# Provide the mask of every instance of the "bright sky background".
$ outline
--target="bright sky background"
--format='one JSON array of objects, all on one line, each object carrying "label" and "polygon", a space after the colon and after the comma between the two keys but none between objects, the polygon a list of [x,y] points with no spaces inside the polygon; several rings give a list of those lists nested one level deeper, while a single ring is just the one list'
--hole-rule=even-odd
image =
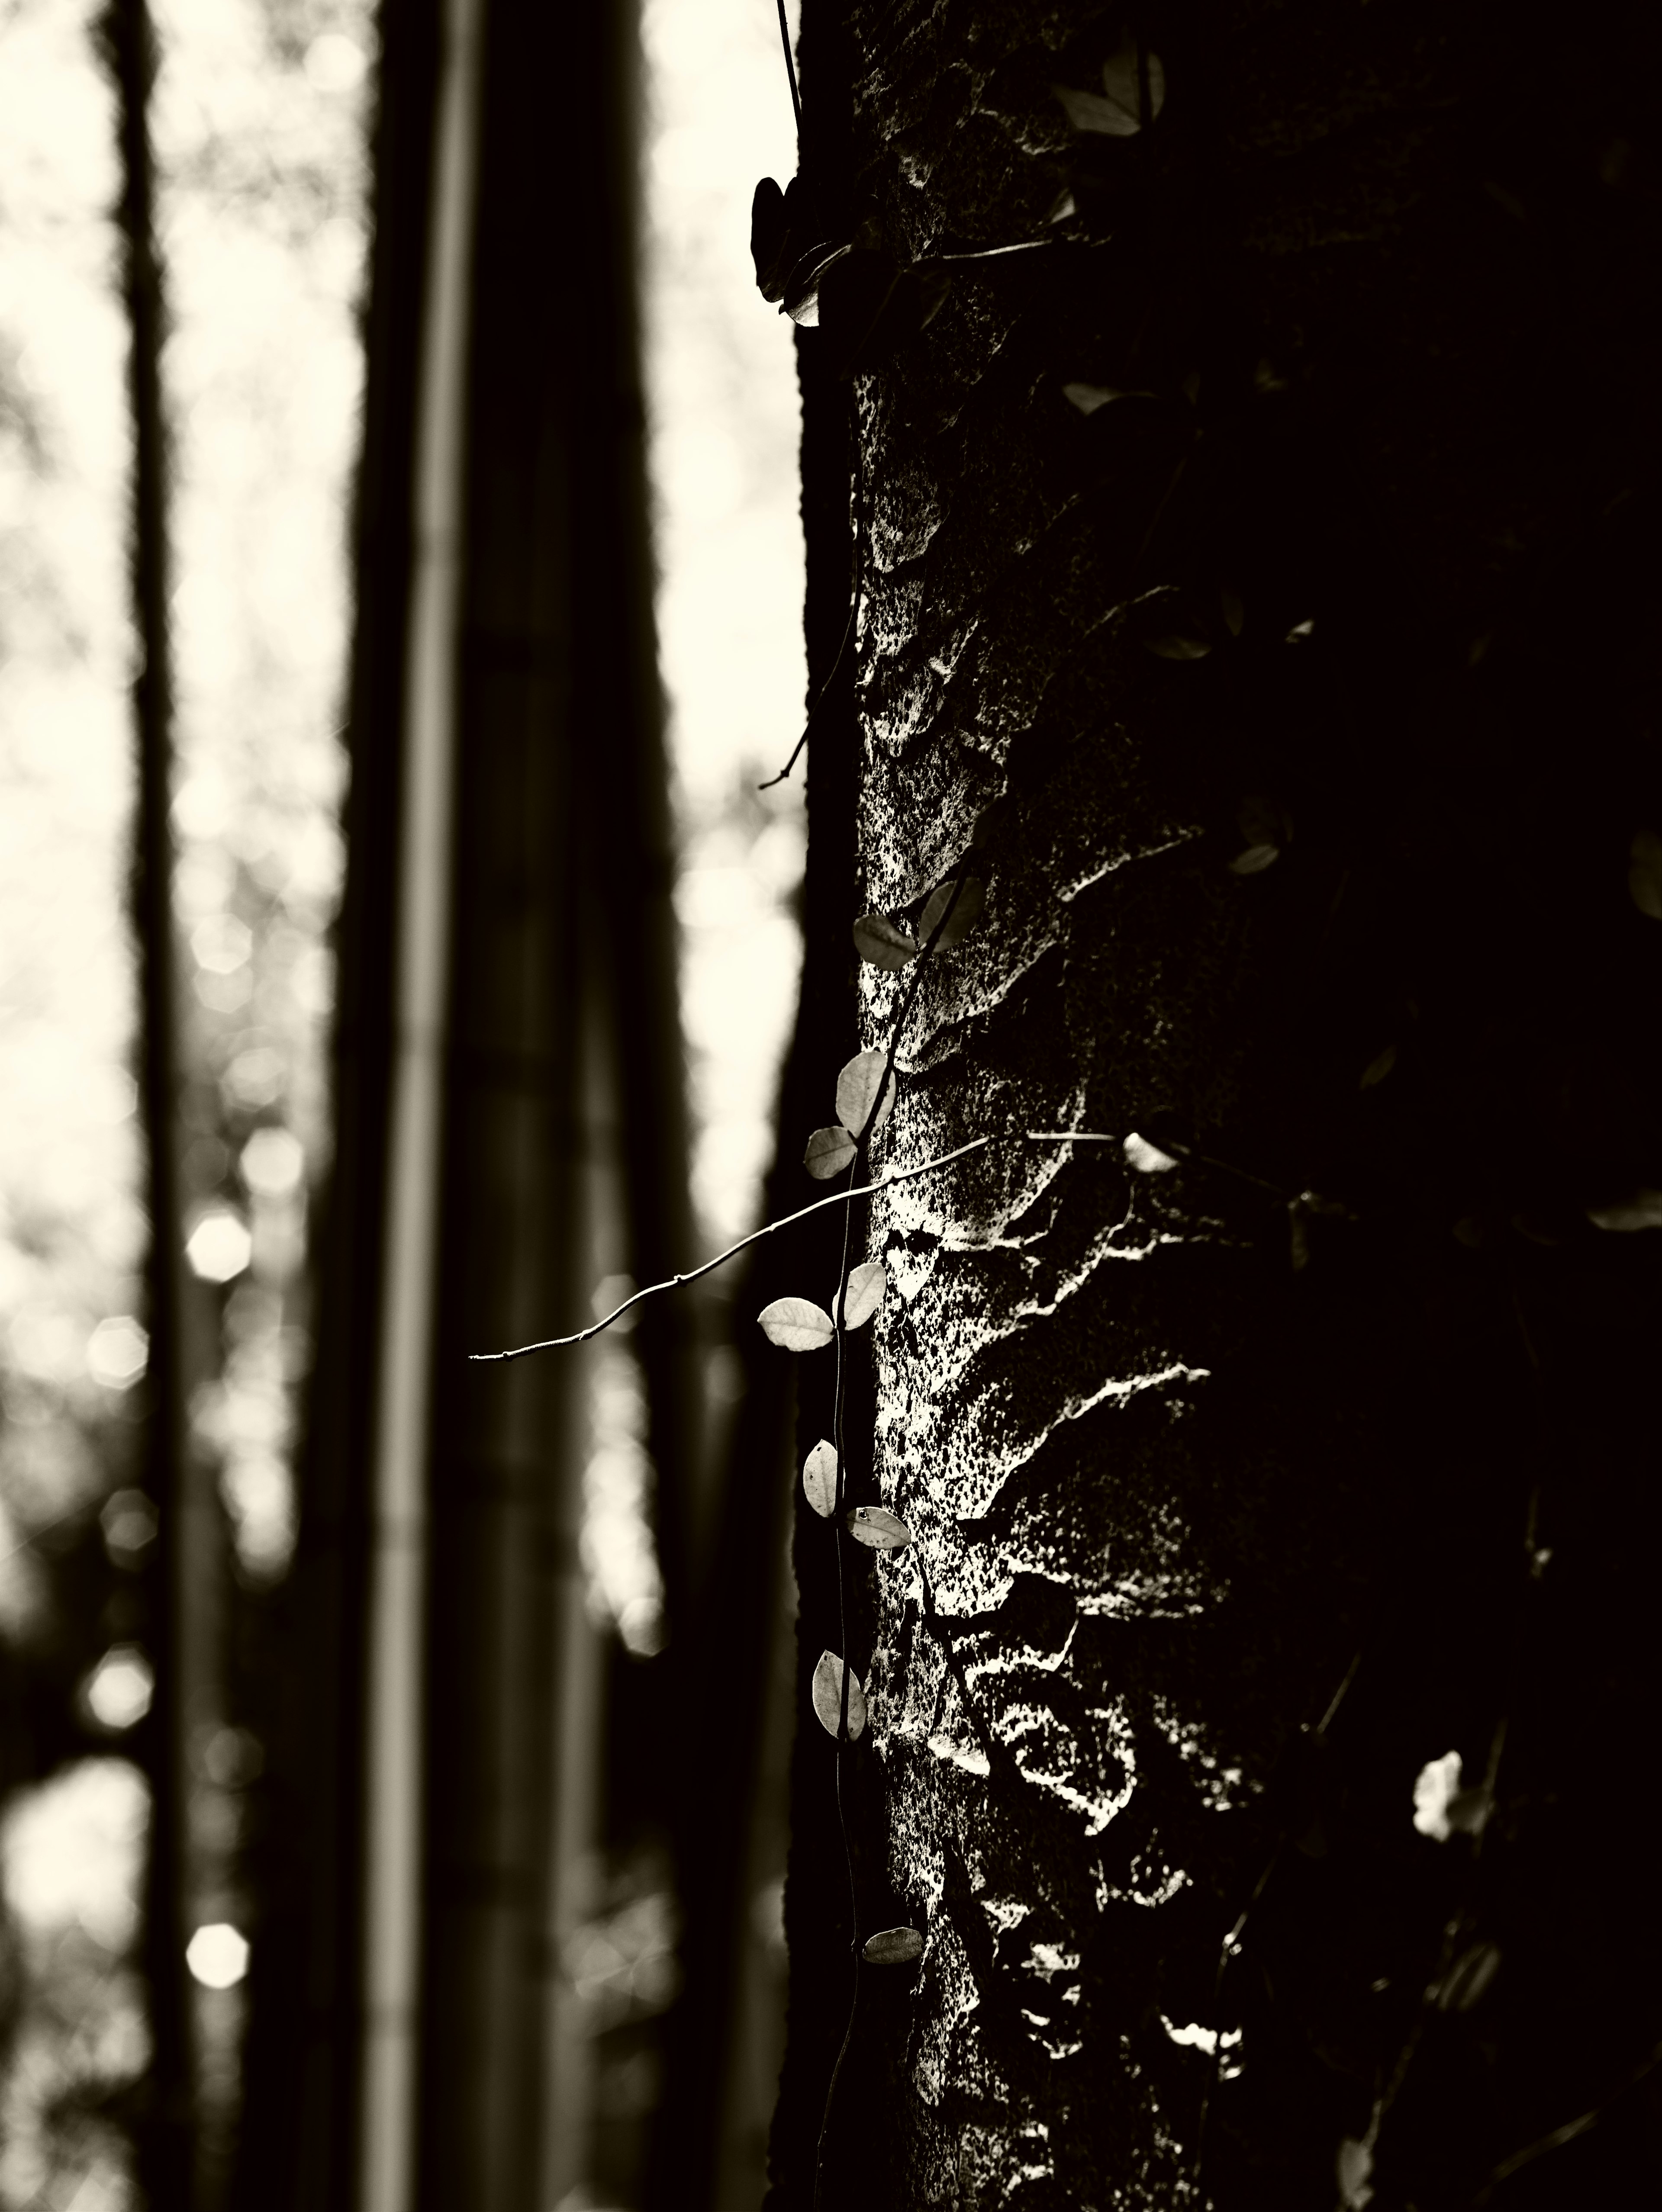
[{"label": "bright sky background", "polygon": [[800,414],[790,324],[757,292],[748,246],[751,195],[764,173],[786,183],[795,168],[794,120],[772,0],[645,0],[643,33],[651,107],[646,163],[648,386],[660,572],[659,631],[686,842],[678,906],[685,931],[684,1006],[698,1124],[694,1193],[710,1240],[727,1241],[753,1224],[759,1179],[771,1152],[773,1086],[794,1009],[801,941],[785,904],[801,878],[803,834],[800,766],[791,783],[762,795],[753,787],[783,764],[799,736],[804,708],[803,562],[797,483]]}]

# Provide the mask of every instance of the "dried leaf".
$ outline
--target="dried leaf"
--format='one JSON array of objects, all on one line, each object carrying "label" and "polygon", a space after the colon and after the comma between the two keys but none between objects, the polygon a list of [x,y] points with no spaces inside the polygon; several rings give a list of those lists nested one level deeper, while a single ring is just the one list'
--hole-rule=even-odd
[{"label": "dried leaf", "polygon": [[916,957],[919,948],[917,940],[880,914],[873,913],[858,919],[853,926],[854,942],[861,960],[885,969],[900,969]]},{"label": "dried leaf", "polygon": [[1293,626],[1287,634],[1286,641],[1294,644],[1300,644],[1309,641],[1313,636],[1314,624],[1313,618],[1307,618]]},{"label": "dried leaf", "polygon": [[801,1297],[788,1297],[772,1301],[758,1317],[761,1327],[771,1342],[790,1351],[804,1352],[819,1348],[833,1340],[835,1330],[830,1317],[816,1304]]},{"label": "dried leaf", "polygon": [[[844,1129],[856,1138],[865,1132],[887,1064],[887,1053],[874,1048],[851,1059],[838,1073],[836,1097],[837,1112]],[[896,1078],[891,1069],[880,1107],[870,1124],[873,1133],[884,1124],[892,1109],[897,1091]]]},{"label": "dried leaf", "polygon": [[886,1285],[886,1273],[881,1261],[873,1261],[854,1267],[849,1275],[843,1322],[846,1330],[861,1327],[876,1312],[882,1301]]},{"label": "dried leaf", "polygon": [[1123,1140],[1123,1153],[1127,1164],[1135,1172],[1150,1175],[1169,1172],[1178,1165],[1177,1160],[1133,1131]]},{"label": "dried leaf", "polygon": [[1662,1227],[1662,1190],[1645,1188],[1632,1192],[1611,1206],[1588,1210],[1588,1218],[1596,1227],[1608,1231],[1629,1232]]},{"label": "dried leaf", "polygon": [[802,1475],[803,1493],[813,1510],[822,1517],[828,1518],[835,1513],[837,1477],[837,1457],[834,1445],[823,1438],[812,1449],[804,1463]]},{"label": "dried leaf", "polygon": [[1273,843],[1258,843],[1249,847],[1229,863],[1231,872],[1245,877],[1260,872],[1273,864],[1280,857],[1280,848]]},{"label": "dried leaf", "polygon": [[1359,1088],[1364,1091],[1373,1088],[1385,1079],[1394,1068],[1397,1058],[1397,1048],[1394,1042],[1390,1043],[1367,1065],[1360,1079]]},{"label": "dried leaf", "polygon": [[1632,838],[1629,858],[1629,884],[1631,898],[1641,912],[1652,918],[1662,921],[1662,836],[1652,829],[1641,828]]},{"label": "dried leaf", "polygon": [[952,900],[956,885],[950,881],[936,889],[926,904],[920,924],[920,941],[928,942],[933,935],[935,951],[947,949],[961,941],[973,928],[981,914],[983,902],[983,886],[977,877],[965,876],[949,918],[937,937],[934,933]]},{"label": "dried leaf", "polygon": [[850,1535],[857,1541],[872,1549],[883,1552],[896,1552],[906,1547],[912,1541],[911,1531],[900,1518],[879,1505],[854,1508],[846,1517]]},{"label": "dried leaf", "polygon": [[[812,1683],[812,1697],[815,1715],[830,1735],[840,1740],[844,1671],[842,1658],[825,1650],[816,1665]],[[849,1669],[847,1674],[848,1692],[848,1736],[850,1741],[857,1739],[864,1729],[867,1717],[866,1700],[859,1678]]]},{"label": "dried leaf", "polygon": [[876,1932],[862,1946],[862,1956],[868,1963],[882,1966],[910,1964],[920,1958],[924,1948],[923,1937],[918,1930],[906,1925]]},{"label": "dried leaf", "polygon": [[810,1176],[817,1179],[829,1179],[842,1171],[854,1158],[856,1148],[855,1140],[847,1129],[839,1126],[820,1128],[812,1133],[805,1151],[803,1164]]},{"label": "dried leaf", "polygon": [[1177,662],[1194,661],[1208,656],[1212,649],[1209,642],[1199,637],[1181,634],[1170,634],[1145,640],[1146,649],[1160,658]]}]

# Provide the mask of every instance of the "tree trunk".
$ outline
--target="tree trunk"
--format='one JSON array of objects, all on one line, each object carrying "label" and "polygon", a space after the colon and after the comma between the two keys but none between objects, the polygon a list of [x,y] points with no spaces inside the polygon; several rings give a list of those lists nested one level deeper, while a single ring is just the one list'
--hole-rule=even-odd
[{"label": "tree trunk", "polygon": [[[977,846],[980,921],[960,946],[929,953],[874,1165],[910,1167],[986,1135],[986,1146],[874,1200],[865,1250],[888,1270],[874,1327],[874,1419],[847,1427],[850,1503],[880,1502],[908,1523],[910,1547],[880,1559],[854,1548],[849,1660],[872,1698],[862,1741],[838,1753],[807,1705],[806,1672],[835,1638],[825,1583],[836,1537],[800,1504],[802,1734],[789,1922],[795,1949],[790,2055],[774,2142],[778,2206],[807,2206],[831,2063],[854,1983],[831,1777],[843,1759],[857,1890],[857,1938],[904,1920],[925,1938],[921,1964],[863,1968],[823,2176],[826,2205],[1275,2205],[1633,2203],[1654,2179],[1659,1950],[1647,1790],[1627,1781],[1659,1688],[1644,1580],[1656,1519],[1651,1369],[1662,1259],[1662,791],[1653,733],[1659,240],[1654,15],[1617,0],[1540,36],[1515,10],[898,7],[848,12],[809,0],[804,86],[807,173],[874,284],[803,345],[853,359],[867,533],[856,717],[816,728],[857,770],[858,855],[840,910],[809,955],[850,963],[849,922],[872,909],[917,931],[922,902]],[[1040,241],[1005,262],[962,263],[921,332],[899,295],[869,325],[889,272],[928,257]],[[861,973],[859,1044],[888,1042],[913,971]],[[806,374],[809,437],[824,439],[849,388]],[[1036,1142],[1029,1133],[1089,1131],[1109,1143]],[[851,115],[852,151],[813,164]],[[848,510],[818,524],[823,568]]]}]

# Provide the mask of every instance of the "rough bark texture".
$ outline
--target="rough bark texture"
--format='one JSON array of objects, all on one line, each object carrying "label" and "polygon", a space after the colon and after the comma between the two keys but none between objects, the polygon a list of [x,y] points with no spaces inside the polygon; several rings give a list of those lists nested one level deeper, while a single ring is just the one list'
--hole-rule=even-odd
[{"label": "rough bark texture", "polygon": [[[1470,2204],[1509,2156],[1589,2109],[1600,2122],[1494,2184],[1506,2205],[1634,2201],[1655,2182],[1658,1920],[1647,1863],[1649,1781],[1629,1781],[1658,1688],[1641,1566],[1655,1540],[1654,1449],[1639,1380],[1654,1358],[1659,1234],[1592,1220],[1662,1176],[1657,1005],[1662,923],[1629,886],[1630,840],[1662,815],[1653,713],[1658,251],[1654,15],[1616,3],[1544,33],[1510,9],[1289,5],[1152,9],[1135,26],[1164,68],[1165,106],[1136,136],[1076,133],[1051,88],[1098,90],[1129,19],[1030,0],[816,10],[851,33],[856,234],[897,261],[1049,236],[1046,251],[956,273],[943,309],[912,343],[856,376],[869,531],[858,657],[859,881],[849,902],[910,925],[997,799],[979,929],[932,965],[900,1053],[904,1086],[880,1164],[917,1162],[991,1129],[987,1152],[876,1203],[867,1250],[887,1261],[870,1462],[850,1426],[853,1492],[905,1517],[912,1548],[872,1565],[869,1777],[886,1802],[887,1865],[862,1866],[861,1935],[896,1906],[928,1936],[920,1967],[889,1970],[837,2095],[827,2203],[1331,2207],[1348,2172],[1382,2205]],[[806,2062],[840,2032],[844,1981],[809,1955],[775,2152],[781,2203],[808,2199]],[[1452,1747],[1494,1802],[1480,1837],[1415,1832],[1415,1774]],[[1114,1146],[1029,1146],[1020,1132],[1074,1128],[1155,1137],[1184,1164],[1137,1176]],[[865,969],[861,1045],[884,1042],[905,978]],[[1189,2027],[1234,2034],[1201,2140],[1210,2065]],[[843,1911],[818,1832],[792,1875],[813,1866],[828,1920]],[[1214,2004],[1220,1946],[1261,1887]],[[1082,409],[1065,384],[1140,394]],[[840,92],[807,70],[808,116]],[[833,1757],[809,1718],[799,1759]]]}]

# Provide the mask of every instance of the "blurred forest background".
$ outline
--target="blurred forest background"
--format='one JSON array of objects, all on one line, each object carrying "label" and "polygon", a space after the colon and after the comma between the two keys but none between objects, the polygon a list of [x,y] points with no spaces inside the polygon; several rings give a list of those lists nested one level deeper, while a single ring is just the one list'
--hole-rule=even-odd
[{"label": "blurred forest background", "polygon": [[[94,2212],[139,2204],[622,2206],[758,2203],[782,2025],[783,1797],[792,1675],[782,1507],[762,1517],[742,1620],[720,1601],[728,1661],[750,1652],[715,1826],[691,1848],[674,1669],[715,1649],[704,1539],[734,1481],[785,1484],[785,1410],[751,1407],[721,1282],[660,1336],[612,1334],[533,1384],[461,1386],[462,1354],[587,1320],[591,1287],[729,1242],[758,1219],[800,957],[801,788],[756,789],[790,748],[803,694],[797,394],[788,325],[758,309],[746,249],[750,183],[794,163],[775,21],[752,0],[625,0],[570,33],[519,0],[376,9],[367,0],[156,0],[150,83],[136,0],[3,0],[0,49],[0,2205]],[[165,843],[177,1010],[145,1058],[136,700],[167,781]],[[159,368],[162,548],[135,546],[135,343]],[[135,324],[132,147],[150,143],[158,325]],[[702,2111],[674,2182],[647,2179],[651,2124],[677,2094]],[[702,2028],[691,2058],[667,2026],[690,1975]],[[527,1148],[567,1164],[504,1198]],[[715,1899],[690,1950],[681,1892]],[[147,1079],[170,1103],[147,1127]]]}]

